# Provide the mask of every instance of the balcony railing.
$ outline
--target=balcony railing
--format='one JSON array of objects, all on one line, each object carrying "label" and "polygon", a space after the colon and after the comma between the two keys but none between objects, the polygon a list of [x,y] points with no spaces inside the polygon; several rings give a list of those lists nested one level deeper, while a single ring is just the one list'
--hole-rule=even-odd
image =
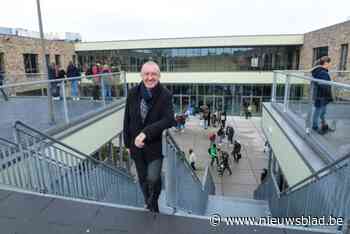
[{"label": "balcony railing", "polygon": [[[64,115],[63,120],[69,124],[77,111],[77,104],[73,101],[80,100],[78,107],[81,103],[78,113],[82,112],[93,111],[107,107],[108,105],[118,103],[125,97],[127,92],[125,76],[125,72],[120,72],[118,73],[105,73],[94,75],[57,79],[48,80],[46,74],[30,74],[30,78],[28,78],[28,74],[7,74],[5,77],[5,82],[0,88],[3,92],[0,92],[0,100],[7,100],[11,103],[17,100],[26,100],[29,105],[37,104],[41,101],[49,100],[47,90],[50,89],[52,96],[54,109],[53,111],[57,118]],[[29,103],[29,99],[34,99],[37,101]],[[47,112],[49,111],[43,110],[41,110]]]},{"label": "balcony railing", "polygon": [[[313,78],[308,72],[300,71],[275,71],[272,92],[272,106],[276,109],[294,126],[296,131],[303,136],[314,148],[325,161],[331,162],[345,155],[350,152],[350,77],[350,72],[341,72],[335,71],[329,73],[333,81],[326,81]],[[321,124],[323,116],[325,121]],[[316,129],[316,122],[318,128]]]}]

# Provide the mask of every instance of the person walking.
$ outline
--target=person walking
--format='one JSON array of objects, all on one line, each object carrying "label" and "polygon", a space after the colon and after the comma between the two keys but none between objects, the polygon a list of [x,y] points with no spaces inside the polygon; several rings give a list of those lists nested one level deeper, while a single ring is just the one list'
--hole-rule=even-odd
[{"label": "person walking", "polygon": [[229,163],[229,154],[225,151],[222,150],[221,153],[221,155],[220,159],[221,157],[220,170],[219,175],[222,176],[223,176],[224,173],[226,169],[228,170],[230,175],[232,175],[232,173]]},{"label": "person walking", "polygon": [[239,141],[237,140],[235,140],[234,143],[234,147],[232,153],[231,153],[234,158],[235,162],[239,163],[239,161],[241,157],[241,145]]},{"label": "person walking", "polygon": [[135,162],[138,180],[144,196],[145,203],[148,209],[153,212],[159,212],[158,200],[161,190],[161,172],[163,159],[162,150],[162,134],[165,129],[172,127],[175,123],[173,106],[172,101],[172,95],[169,90],[164,87],[159,81],[161,76],[159,66],[153,61],[144,63],[141,69],[141,75],[142,81],[136,86],[129,90],[126,102],[124,117],[123,137],[125,146],[131,157]]},{"label": "person walking", "polygon": [[193,153],[193,149],[189,149],[189,161],[192,169],[195,171],[197,170],[195,164],[196,160],[196,156],[194,152]]},{"label": "person walking", "polygon": [[233,127],[229,125],[230,126],[227,126],[226,130],[226,134],[228,138],[228,141],[231,143],[229,144],[233,144],[234,131]]},{"label": "person walking", "polygon": [[208,152],[211,158],[211,162],[210,164],[212,167],[215,160],[218,167],[219,164],[218,155],[217,156],[218,150],[216,146],[216,144],[212,144],[208,150]]}]

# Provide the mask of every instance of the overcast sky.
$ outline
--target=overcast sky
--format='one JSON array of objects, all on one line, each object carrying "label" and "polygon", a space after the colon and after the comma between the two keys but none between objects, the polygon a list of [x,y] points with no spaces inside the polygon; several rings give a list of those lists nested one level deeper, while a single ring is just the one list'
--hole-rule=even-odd
[{"label": "overcast sky", "polygon": [[[84,41],[102,41],[128,39],[178,37],[201,36],[236,35],[267,34],[284,34],[303,33],[348,20],[350,20],[350,0],[209,0],[118,0],[41,0],[44,28],[44,32],[77,32],[81,34]],[[0,26],[7,27],[19,27],[38,31],[38,26],[36,6],[36,0],[1,0]]]}]

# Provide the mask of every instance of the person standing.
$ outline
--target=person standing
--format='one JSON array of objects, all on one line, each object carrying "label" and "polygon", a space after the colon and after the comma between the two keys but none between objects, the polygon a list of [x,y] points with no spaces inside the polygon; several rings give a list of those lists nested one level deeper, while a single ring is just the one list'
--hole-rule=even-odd
[{"label": "person standing", "polygon": [[195,172],[196,170],[195,164],[196,160],[196,156],[194,152],[193,153],[193,149],[189,149],[189,160],[191,167]]},{"label": "person standing", "polygon": [[79,96],[78,98],[79,92],[79,81],[80,73],[78,69],[73,63],[74,62],[70,61],[68,66],[67,69],[67,77],[70,78],[76,78],[78,79],[71,80],[71,95],[74,101],[75,100],[79,100]]},{"label": "person standing", "polygon": [[93,89],[92,93],[93,97],[93,100],[98,100],[100,96],[99,85],[100,87],[100,79],[99,75],[100,71],[100,67],[99,64],[94,64],[91,69],[91,73],[93,82]]},{"label": "person standing", "polygon": [[155,62],[150,61],[143,64],[141,71],[141,76],[142,80],[139,85],[132,88],[128,93],[125,109],[123,134],[125,146],[131,157],[135,162],[138,178],[144,197],[145,204],[150,211],[159,213],[158,200],[161,190],[161,172],[163,159],[162,150],[162,132],[166,129],[174,126],[175,121],[172,100],[172,95],[169,90],[164,87],[159,81],[161,75],[159,67]]},{"label": "person standing", "polygon": [[[57,79],[57,68],[55,63],[51,63],[48,68],[48,77],[50,81]],[[59,98],[59,87],[57,82],[50,82],[51,91],[53,99],[55,99]]]},{"label": "person standing", "polygon": [[217,133],[218,137],[218,142],[220,145],[223,141],[225,135],[224,128],[221,126]]},{"label": "person standing", "polygon": [[100,76],[102,80],[101,83],[103,82],[103,86],[104,92],[103,94],[106,99],[111,100],[112,100],[112,75],[110,73],[113,71],[110,68],[107,64],[105,64],[102,69],[101,73],[102,75]]},{"label": "person standing", "polygon": [[238,163],[241,157],[241,145],[239,141],[237,140],[234,141],[234,146],[233,150],[231,154],[233,155],[235,161]]},{"label": "person standing", "polygon": [[226,120],[227,116],[226,117],[226,112],[223,112],[221,115],[221,124],[222,128],[225,128],[226,124]]},{"label": "person standing", "polygon": [[[3,71],[0,71],[0,86],[4,85],[4,78],[5,80],[3,73]],[[0,90],[6,102],[7,100],[8,102],[8,98],[6,94],[2,88],[0,88]]]},{"label": "person standing", "polygon": [[233,142],[234,130],[232,126],[227,126],[226,130],[226,134],[228,138],[228,141],[231,143],[229,144],[233,144]]},{"label": "person standing", "polygon": [[[326,122],[325,117],[327,109],[327,105],[332,101],[332,91],[330,85],[313,82],[314,88],[314,108],[312,125],[312,129],[316,131],[321,134],[325,134],[329,129],[328,125]],[[331,81],[328,71],[331,66],[331,60],[329,56],[324,56],[319,59],[317,66],[313,68],[311,72],[313,78],[325,81]],[[319,120],[321,121],[319,125]]]}]

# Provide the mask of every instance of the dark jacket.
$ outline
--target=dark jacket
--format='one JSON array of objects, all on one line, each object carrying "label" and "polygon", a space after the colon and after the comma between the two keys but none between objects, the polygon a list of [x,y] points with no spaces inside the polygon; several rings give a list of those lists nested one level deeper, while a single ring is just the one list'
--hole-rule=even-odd
[{"label": "dark jacket", "polygon": [[232,138],[234,135],[234,131],[233,127],[228,126],[226,129],[226,135],[230,138]]},{"label": "dark jacket", "polygon": [[[137,157],[145,157],[146,161],[152,161],[162,157],[162,131],[175,125],[174,112],[172,102],[172,96],[169,90],[159,84],[152,90],[152,106],[147,115],[143,124],[140,112],[141,93],[140,88],[141,84],[129,90],[125,108],[123,134],[125,147],[130,148],[131,157],[135,159]],[[135,139],[140,132],[144,132],[146,136],[144,149],[137,148],[134,144]]]},{"label": "dark jacket", "polygon": [[67,77],[79,77],[80,75],[80,73],[78,69],[75,65],[71,64],[67,67]]},{"label": "dark jacket", "polygon": [[56,79],[56,71],[55,67],[51,66],[49,66],[48,69],[48,74],[49,80],[53,80]]},{"label": "dark jacket", "polygon": [[[313,95],[315,103],[315,107],[319,107],[327,104],[332,101],[332,94],[331,87],[330,85],[322,84],[314,82],[314,95]],[[313,78],[322,80],[327,81],[331,81],[329,74],[328,75],[328,70],[320,66],[317,66],[311,71]]]},{"label": "dark jacket", "polygon": [[1,71],[0,73],[0,86],[3,85],[4,77],[3,73]]}]

